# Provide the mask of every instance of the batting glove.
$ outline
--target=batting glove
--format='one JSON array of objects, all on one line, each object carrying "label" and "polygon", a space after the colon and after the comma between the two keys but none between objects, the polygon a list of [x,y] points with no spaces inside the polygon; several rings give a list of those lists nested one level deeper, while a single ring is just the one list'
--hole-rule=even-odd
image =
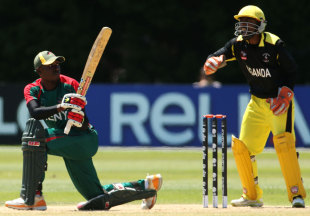
[{"label": "batting glove", "polygon": [[86,97],[79,94],[73,93],[68,93],[70,94],[65,94],[60,105],[61,108],[66,109],[71,109],[82,110],[85,106],[87,104]]},{"label": "batting glove", "polygon": [[285,86],[283,86],[283,87],[279,89],[279,93],[277,98],[270,98],[266,100],[268,104],[269,102],[270,104],[270,108],[273,112],[275,116],[276,115],[278,116],[284,114],[287,110],[291,101],[292,100],[294,96],[294,92],[289,88]]},{"label": "batting glove", "polygon": [[70,124],[75,126],[78,127],[82,127],[82,126],[84,119],[84,112],[80,110],[74,109],[72,109],[72,110],[68,112],[68,121],[72,122]]},{"label": "batting glove", "polygon": [[224,61],[224,55],[221,55],[217,57],[215,56],[211,57],[207,59],[204,65],[204,70],[206,74],[206,75],[210,75],[216,72],[221,65]]}]

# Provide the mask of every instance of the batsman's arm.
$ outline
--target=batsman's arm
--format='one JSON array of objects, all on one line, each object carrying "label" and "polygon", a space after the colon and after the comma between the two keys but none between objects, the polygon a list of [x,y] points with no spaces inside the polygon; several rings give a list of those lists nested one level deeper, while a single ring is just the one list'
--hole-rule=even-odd
[{"label": "batsman's arm", "polygon": [[45,119],[51,116],[60,112],[61,110],[60,111],[57,107],[57,105],[46,107],[40,107],[40,105],[38,101],[36,100],[32,100],[27,103],[27,107],[31,116],[36,119],[38,120]]}]

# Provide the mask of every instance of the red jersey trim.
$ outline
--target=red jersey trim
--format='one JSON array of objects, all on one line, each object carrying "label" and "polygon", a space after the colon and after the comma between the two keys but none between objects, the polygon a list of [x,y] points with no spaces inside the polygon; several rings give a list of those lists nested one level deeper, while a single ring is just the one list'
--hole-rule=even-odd
[{"label": "red jersey trim", "polygon": [[56,136],[52,137],[46,138],[46,142],[49,142],[56,139],[64,137],[65,136]]},{"label": "red jersey trim", "polygon": [[69,85],[73,86],[76,92],[77,92],[77,91],[79,84],[75,79],[69,77],[64,75],[60,75],[60,81],[63,83],[69,84]]},{"label": "red jersey trim", "polygon": [[[26,102],[27,103],[32,100],[37,99],[39,99],[41,94],[41,89],[43,88],[41,84],[41,79],[37,79],[36,81],[27,85],[26,86],[24,89],[24,95]],[[31,95],[31,89],[35,87],[39,87],[39,91],[37,96],[36,97],[38,98],[35,98],[35,97]]]}]

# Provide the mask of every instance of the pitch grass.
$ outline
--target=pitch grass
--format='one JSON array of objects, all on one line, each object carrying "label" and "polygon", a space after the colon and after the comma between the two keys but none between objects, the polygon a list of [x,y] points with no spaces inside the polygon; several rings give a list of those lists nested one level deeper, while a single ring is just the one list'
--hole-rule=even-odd
[{"label": "pitch grass", "polygon": [[[164,183],[162,188],[159,193],[157,204],[202,204],[202,152],[200,148],[194,149],[157,149],[115,148],[100,148],[93,160],[102,184],[130,181],[144,178],[147,173],[161,173],[164,179]],[[68,175],[62,158],[53,156],[49,156],[48,161],[48,169],[43,187],[45,198],[49,205],[73,205],[85,199],[76,191]],[[268,150],[257,156],[259,172],[260,187],[264,190],[264,205],[289,207],[291,206],[288,201],[286,189],[277,158],[276,153],[272,150]],[[3,206],[4,202],[18,197],[21,185],[22,171],[22,153],[19,147],[0,146],[0,205]],[[233,157],[232,153],[229,149],[228,158],[228,201],[240,197],[242,191],[240,182]],[[300,162],[305,189],[309,192],[310,186],[310,152],[306,150],[300,149]],[[211,180],[209,180],[209,203],[212,203]],[[307,205],[310,203],[309,197],[305,199]],[[219,178],[219,189],[221,186],[221,178]],[[219,201],[221,204],[221,193],[219,193]]]}]

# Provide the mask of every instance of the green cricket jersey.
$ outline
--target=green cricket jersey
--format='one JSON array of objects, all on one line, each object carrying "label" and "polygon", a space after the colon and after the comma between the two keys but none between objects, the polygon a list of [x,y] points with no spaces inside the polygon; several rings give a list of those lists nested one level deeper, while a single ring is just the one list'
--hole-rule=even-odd
[{"label": "green cricket jersey", "polygon": [[[76,93],[79,84],[76,80],[66,76],[60,74],[60,81],[57,87],[53,90],[49,91],[45,90],[41,84],[41,78],[26,86],[24,90],[24,96],[27,103],[32,100],[37,100],[41,107],[47,107],[55,105],[60,103],[64,95],[68,93]],[[65,128],[67,121],[67,111],[62,111],[53,115],[44,120],[49,128],[54,128],[61,129]]]}]

